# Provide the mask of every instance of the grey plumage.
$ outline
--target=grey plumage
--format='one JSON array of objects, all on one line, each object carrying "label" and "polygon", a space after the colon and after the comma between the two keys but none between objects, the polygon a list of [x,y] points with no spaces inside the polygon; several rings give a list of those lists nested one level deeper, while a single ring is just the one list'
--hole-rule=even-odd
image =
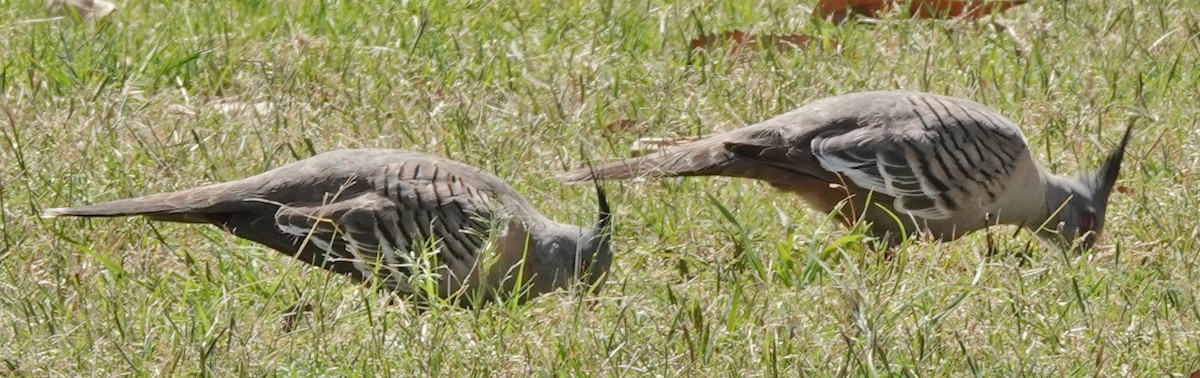
[{"label": "grey plumage", "polygon": [[578,170],[565,174],[566,181],[629,179],[639,177],[698,176],[731,176],[762,180],[779,189],[797,193],[821,211],[837,211],[848,225],[862,219],[872,222],[871,232],[894,244],[901,235],[927,232],[939,240],[950,240],[994,224],[1016,224],[1036,230],[1043,239],[1090,248],[1103,228],[1108,198],[1118,173],[1131,130],[1127,129],[1119,145],[1097,173],[1075,177],[1060,176],[1046,171],[1034,158],[1020,129],[1011,121],[978,103],[963,99],[909,91],[878,91],[842,95],[819,100],[760,123],[688,142],[648,155],[611,163],[592,170]]},{"label": "grey plumage", "polygon": [[598,222],[586,228],[557,223],[545,217],[501,179],[479,168],[429,154],[401,150],[361,149],[327,152],[244,179],[179,191],[76,207],[45,209],[44,217],[72,216],[91,217],[141,216],[160,221],[214,224],[242,238],[258,242],[302,261],[362,281],[377,281],[382,288],[404,294],[423,294],[408,281],[421,271],[437,273],[437,296],[457,299],[460,305],[471,305],[476,298],[487,300],[524,290],[522,300],[580,281],[597,289],[606,277],[611,261],[609,226],[611,213],[603,191],[597,184],[600,212]]}]

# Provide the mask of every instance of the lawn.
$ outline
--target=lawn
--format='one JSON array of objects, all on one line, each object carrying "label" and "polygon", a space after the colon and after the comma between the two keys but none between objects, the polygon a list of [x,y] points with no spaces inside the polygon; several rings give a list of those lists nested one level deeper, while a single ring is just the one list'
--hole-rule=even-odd
[{"label": "lawn", "polygon": [[[1015,8],[981,22],[915,20],[891,13],[876,24],[835,25],[810,18],[809,1],[701,2],[556,1],[416,3],[383,1],[221,1],[131,1],[93,26],[70,20],[48,21],[39,1],[4,2],[0,19],[0,376],[265,375],[545,376],[554,375],[702,376],[891,375],[1183,376],[1200,367],[1200,229],[1196,222],[1200,172],[1200,5],[1190,1],[1035,0]],[[366,288],[207,226],[151,223],[142,219],[40,219],[41,209],[179,189],[243,177],[327,150],[357,147],[405,148],[438,154],[494,171],[553,219],[583,225],[595,218],[595,194],[589,185],[563,185],[555,175],[593,162],[625,157],[638,138],[699,135],[749,125],[816,99],[856,91],[903,88],[964,97],[984,103],[1021,125],[1037,158],[1053,172],[1083,172],[1099,165],[1131,119],[1137,127],[1108,213],[1107,233],[1094,249],[1080,255],[1041,244],[1029,233],[1002,226],[949,243],[913,241],[886,255],[864,247],[864,235],[759,182],[726,178],[639,180],[605,184],[617,209],[613,276],[599,297],[564,290],[524,304],[508,303],[472,310],[437,308],[422,313]],[[693,38],[734,29],[758,36],[806,33],[817,38],[804,49],[721,45],[692,51]]]}]

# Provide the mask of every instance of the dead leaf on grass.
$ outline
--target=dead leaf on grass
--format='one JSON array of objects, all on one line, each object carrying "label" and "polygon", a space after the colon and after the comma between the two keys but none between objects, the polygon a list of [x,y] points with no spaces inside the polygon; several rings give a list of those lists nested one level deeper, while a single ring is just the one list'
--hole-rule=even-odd
[{"label": "dead leaf on grass", "polygon": [[867,17],[876,18],[882,13],[892,8],[896,0],[820,0],[813,8],[813,16],[819,18],[824,18],[836,23],[840,23],[856,14],[862,15]]},{"label": "dead leaf on grass", "polygon": [[630,130],[636,126],[638,122],[636,120],[628,119],[619,119],[611,122],[606,125],[606,131],[614,133],[617,132],[626,132]]},{"label": "dead leaf on grass", "polygon": [[707,34],[693,39],[690,43],[691,49],[705,49],[720,44],[727,44],[731,55],[743,49],[750,39],[747,34],[739,30],[733,30],[724,32],[719,34],[713,33]]}]

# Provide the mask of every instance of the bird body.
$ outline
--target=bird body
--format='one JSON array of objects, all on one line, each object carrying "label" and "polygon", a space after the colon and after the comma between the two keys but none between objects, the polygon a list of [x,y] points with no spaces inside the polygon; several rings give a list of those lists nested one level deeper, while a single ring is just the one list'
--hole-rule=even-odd
[{"label": "bird body", "polygon": [[1064,239],[1068,243],[1083,235],[1088,246],[1102,228],[1108,195],[1115,180],[1129,135],[1128,129],[1120,147],[1096,174],[1077,177],[1058,176],[1047,171],[1035,160],[1020,129],[1013,122],[978,103],[964,99],[910,91],[877,91],[847,94],[815,101],[757,124],[683,143],[656,153],[607,164],[592,170],[578,170],[565,174],[566,181],[627,179],[637,177],[697,176],[730,176],[762,180],[777,188],[798,194],[820,211],[837,212],[848,225],[863,219],[871,221],[871,232],[894,244],[903,236],[926,233],[939,240],[951,240],[994,224],[1015,224],[1033,228],[1046,239]]},{"label": "bird body", "polygon": [[527,289],[525,299],[560,288],[577,279],[599,287],[610,266],[609,234],[610,210],[599,186],[600,219],[591,227],[584,228],[552,222],[498,177],[479,168],[429,154],[401,150],[357,149],[326,152],[248,178],[179,191],[76,207],[46,209],[44,217],[73,216],[92,217],[141,216],[160,221],[214,224],[242,238],[260,243],[312,265],[349,276],[359,281],[378,281],[381,288],[406,295],[421,294],[408,280],[421,272],[435,272],[438,297],[460,299],[458,303],[469,306],[467,289],[482,289],[485,300]]}]

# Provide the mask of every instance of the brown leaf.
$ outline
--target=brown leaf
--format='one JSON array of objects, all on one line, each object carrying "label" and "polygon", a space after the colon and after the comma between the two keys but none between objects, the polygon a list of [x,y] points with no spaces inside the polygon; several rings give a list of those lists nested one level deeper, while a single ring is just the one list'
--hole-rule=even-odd
[{"label": "brown leaf", "polygon": [[606,130],[609,132],[621,132],[628,131],[637,125],[637,121],[630,119],[619,119],[611,122],[606,125]]},{"label": "brown leaf", "polygon": [[739,30],[725,31],[718,35],[714,33],[695,38],[690,43],[691,49],[706,49],[721,44],[728,44],[730,54],[735,54],[739,52],[749,43],[753,43],[753,37]]},{"label": "brown leaf", "polygon": [[1118,193],[1125,194],[1130,194],[1135,193],[1135,189],[1122,185],[1118,185],[1116,189]]},{"label": "brown leaf", "polygon": [[1189,374],[1189,378],[1200,378],[1200,369],[1194,371]]},{"label": "brown leaf", "polygon": [[859,14],[869,17],[876,18],[882,13],[892,8],[899,0],[820,0],[813,9],[813,17],[825,18],[835,23],[840,23],[854,14]]},{"label": "brown leaf", "polygon": [[813,10],[813,16],[828,19],[833,22],[839,23],[855,14],[876,18],[903,3],[908,3],[911,16],[915,18],[923,18],[938,19],[957,18],[978,19],[994,13],[998,13],[1018,5],[1024,4],[1028,0],[913,0],[909,1],[895,0],[820,0]]},{"label": "brown leaf", "polygon": [[805,47],[814,40],[812,37],[804,34],[788,34],[786,35],[781,35],[775,38],[775,44],[778,48],[782,48],[786,46],[796,49],[800,49]]}]

